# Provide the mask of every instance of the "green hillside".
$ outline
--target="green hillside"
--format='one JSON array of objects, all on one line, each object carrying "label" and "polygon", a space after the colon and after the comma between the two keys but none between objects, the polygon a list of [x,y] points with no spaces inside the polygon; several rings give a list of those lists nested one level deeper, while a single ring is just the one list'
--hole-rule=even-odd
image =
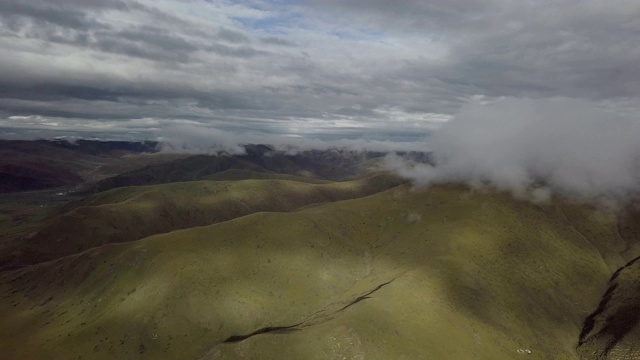
[{"label": "green hillside", "polygon": [[217,156],[196,155],[186,158],[176,160],[161,164],[147,166],[140,169],[129,171],[97,182],[93,187],[93,192],[100,192],[120,187],[158,184],[176,182],[180,182],[198,180],[206,176],[231,169],[244,169],[265,172],[266,170],[260,166],[236,157],[227,155]]},{"label": "green hillside", "polygon": [[355,181],[317,184],[286,180],[200,181],[136,187],[119,188],[92,196],[68,206],[71,210],[52,219],[43,227],[11,242],[4,242],[0,265],[15,264],[32,264],[79,252],[105,244],[137,240],[150,235],[197,226],[208,225],[261,211],[290,211],[310,204],[362,197],[397,185],[403,181],[391,175],[381,174]]},{"label": "green hillside", "polygon": [[291,180],[292,181],[304,182],[316,184],[328,183],[332,181],[308,177],[298,176],[286,174],[265,172],[261,172],[243,169],[231,169],[203,177],[202,180],[227,181],[257,179]]},{"label": "green hillside", "polygon": [[[257,213],[213,225],[177,231],[127,243],[111,244],[20,270],[0,274],[0,353],[11,359],[449,359],[578,359],[577,345],[585,318],[596,309],[611,274],[639,252],[618,235],[616,217],[605,211],[556,200],[553,205],[538,206],[500,194],[471,192],[463,187],[446,186],[416,191],[403,186],[359,199],[340,201],[287,213]],[[93,198],[92,206],[132,199],[124,190]],[[138,196],[153,199],[160,195],[150,192]]]},{"label": "green hillside", "polygon": [[100,181],[91,188],[95,193],[119,187],[202,180],[230,170],[247,171],[255,173],[282,174],[291,175],[298,177],[319,179],[336,181],[347,180],[367,175],[379,170],[377,162],[384,154],[374,153],[362,153],[336,150],[316,151],[304,151],[293,154],[275,150],[263,145],[245,145],[246,154],[238,155],[221,154],[215,155],[196,155],[189,157],[152,165],[126,172]]}]

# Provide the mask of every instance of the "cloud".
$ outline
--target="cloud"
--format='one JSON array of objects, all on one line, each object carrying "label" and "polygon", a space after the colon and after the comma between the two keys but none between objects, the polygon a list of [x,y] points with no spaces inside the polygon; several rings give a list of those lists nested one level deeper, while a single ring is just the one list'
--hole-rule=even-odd
[{"label": "cloud", "polygon": [[272,36],[269,36],[261,38],[261,41],[267,44],[277,45],[284,46],[295,46],[295,44],[285,39],[280,38]]},{"label": "cloud", "polygon": [[639,29],[640,3],[633,0],[619,1],[614,7],[606,1],[597,0],[583,1],[562,1],[551,4],[537,1],[413,0],[394,1],[323,0],[311,2],[318,7],[333,14],[344,21],[348,18],[368,28],[395,34],[399,37],[424,37],[444,46],[446,57],[435,63],[424,61],[409,61],[399,73],[406,81],[429,82],[441,81],[448,88],[460,94],[474,93],[487,96],[544,97],[555,97],[559,96],[597,100],[625,97],[637,97],[640,92],[640,73],[636,71],[640,54],[640,38],[636,35]]},{"label": "cloud", "polygon": [[413,180],[419,185],[448,182],[464,182],[476,187],[486,185],[511,192],[517,196],[544,202],[552,192],[585,198],[600,198],[623,199],[628,196],[640,194],[640,122],[638,118],[619,113],[612,109],[595,106],[587,101],[564,99],[525,99],[507,98],[499,102],[483,105],[476,103],[467,105],[451,121],[447,123],[430,138],[429,147],[433,152],[434,166],[421,164],[409,165],[399,158],[391,156],[387,158],[387,167]]},{"label": "cloud", "polygon": [[[172,128],[188,120],[204,127],[238,134],[252,132],[317,139],[323,137],[353,139],[356,134],[368,141],[404,141],[406,135],[426,136],[473,99],[491,102],[507,97],[539,99],[565,97],[616,107],[631,114],[640,114],[639,30],[640,2],[624,0],[613,6],[603,0],[557,2],[551,5],[533,1],[414,0],[392,1],[333,0],[296,2],[168,1],[74,0],[59,2],[40,0],[4,0],[0,7],[0,88],[0,126],[14,132],[49,133],[51,121],[57,123],[59,131],[88,132],[100,138],[130,132],[133,119],[155,119],[154,129],[134,128],[135,134],[154,134],[158,128]],[[9,119],[15,116],[48,118],[41,123]]]},{"label": "cloud", "polygon": [[173,153],[206,154],[213,154],[221,152],[226,152],[232,154],[244,154],[244,144],[264,144],[272,146],[276,149],[293,153],[304,150],[344,149],[354,151],[392,152],[407,151],[421,152],[425,150],[425,138],[409,141],[395,141],[358,138],[333,138],[323,139],[294,136],[285,136],[255,131],[236,132],[204,127],[193,123],[183,123],[183,124],[167,127],[157,132],[157,138],[161,143],[161,151]]},{"label": "cloud", "polygon": [[[298,132],[315,132],[348,120],[361,128],[367,126],[377,131],[382,127],[389,128],[396,120],[411,117],[417,120],[410,124],[403,120],[393,126],[393,130],[406,126],[425,125],[419,132],[426,133],[433,127],[431,117],[443,115],[433,112],[435,106],[417,110],[423,100],[411,89],[391,88],[388,81],[381,83],[346,69],[344,59],[354,55],[342,53],[345,49],[354,54],[372,46],[354,41],[334,49],[336,37],[324,38],[321,32],[306,33],[293,23],[284,24],[277,36],[261,28],[243,27],[240,20],[248,18],[261,21],[275,13],[281,15],[287,11],[254,11],[245,5],[226,6],[222,3],[194,3],[199,12],[180,3],[120,3],[78,2],[71,13],[85,20],[86,26],[81,27],[61,22],[43,21],[32,11],[16,15],[8,10],[0,16],[0,45],[13,55],[0,57],[0,117],[23,116],[55,117],[57,122],[69,128],[83,118],[88,123],[121,121],[125,129],[128,119],[155,118],[168,125],[175,119],[189,119],[215,126],[252,129],[257,125],[280,129],[296,128]],[[68,8],[31,0],[24,5],[37,10],[38,15],[55,17]],[[319,44],[323,51],[293,45],[298,43]],[[386,57],[389,52],[377,49],[377,56]],[[204,21],[200,16],[205,14],[218,21]],[[20,122],[5,121],[10,126],[19,128]],[[375,89],[376,94],[364,94],[364,89]],[[314,128],[320,121],[327,125]],[[384,113],[392,107],[393,114]]]},{"label": "cloud", "polygon": [[231,43],[246,43],[250,42],[250,40],[247,36],[240,32],[231,30],[224,28],[223,28],[219,30],[217,34],[218,38],[219,38]]}]

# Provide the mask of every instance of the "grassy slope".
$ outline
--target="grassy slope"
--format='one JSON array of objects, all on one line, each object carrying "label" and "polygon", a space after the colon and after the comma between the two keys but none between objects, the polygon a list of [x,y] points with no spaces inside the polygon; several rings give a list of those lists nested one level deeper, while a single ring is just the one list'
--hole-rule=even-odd
[{"label": "grassy slope", "polygon": [[4,257],[0,257],[0,265],[13,263],[32,264],[79,252],[102,244],[132,241],[151,235],[191,227],[211,224],[260,211],[290,211],[309,204],[360,197],[387,189],[400,183],[397,178],[382,174],[355,181],[324,184],[314,184],[285,180],[199,181],[139,187],[119,188],[90,197],[76,204],[76,208],[51,220],[46,226],[10,243],[5,242]]},{"label": "grassy slope", "polygon": [[579,351],[584,359],[605,360],[636,359],[640,357],[640,258],[636,258],[625,266],[614,273],[609,282],[609,286],[595,311],[586,319],[584,329],[581,333]]},{"label": "grassy slope", "polygon": [[98,182],[92,189],[96,192],[104,191],[118,187],[155,184],[201,180],[209,176],[232,169],[246,170],[254,172],[289,174],[299,177],[325,179],[336,181],[349,180],[362,176],[378,169],[374,160],[368,157],[378,157],[382,154],[365,154],[333,150],[321,151],[305,151],[295,154],[289,154],[282,152],[273,152],[266,147],[258,145],[248,147],[245,155],[197,155],[186,158],[146,167],[124,173]]},{"label": "grassy slope", "polygon": [[[530,359],[577,359],[575,348],[584,318],[595,308],[611,272],[628,260],[616,255],[625,248],[611,216],[589,208],[563,205],[540,207],[495,194],[471,193],[456,187],[440,187],[413,193],[405,186],[364,198],[328,204],[290,213],[258,213],[214,225],[172,232],[131,243],[109,245],[26,269],[0,274],[0,352],[11,358],[108,359],[283,359],[511,359],[525,356]],[[288,332],[260,334],[235,343],[223,343],[232,336],[249,334],[263,327],[297,325]],[[531,350],[530,356],[517,352]]]},{"label": "grassy slope", "polygon": [[206,176],[231,169],[245,169],[255,171],[268,172],[266,169],[254,163],[238,157],[225,155],[217,156],[196,155],[186,158],[148,166],[120,174],[100,181],[94,185],[95,192],[100,192],[120,187],[146,185],[199,180]]},{"label": "grassy slope", "polygon": [[329,183],[331,181],[309,177],[305,177],[286,174],[261,172],[243,169],[231,169],[225,171],[203,177],[201,180],[228,181],[240,180],[259,179],[287,180],[317,184]]},{"label": "grassy slope", "polygon": [[[20,238],[41,228],[47,224],[47,221],[58,214],[60,207],[68,203],[70,199],[79,198],[67,193],[68,189],[55,188],[34,191],[5,194],[0,194],[0,251],[1,257],[8,258],[14,256],[13,252],[18,250],[16,244]],[[3,270],[3,264],[0,260],[0,271]]]},{"label": "grassy slope", "polygon": [[159,153],[128,153],[118,157],[114,156],[109,158],[100,166],[92,168],[88,171],[80,172],[80,175],[88,182],[93,182],[103,180],[103,179],[139,169],[149,166],[157,166],[161,164],[186,158],[190,155],[181,154]]}]

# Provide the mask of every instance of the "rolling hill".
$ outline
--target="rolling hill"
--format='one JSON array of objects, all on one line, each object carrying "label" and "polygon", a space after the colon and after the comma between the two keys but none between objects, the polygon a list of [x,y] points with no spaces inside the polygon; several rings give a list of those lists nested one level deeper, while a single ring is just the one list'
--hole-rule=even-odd
[{"label": "rolling hill", "polygon": [[379,153],[357,152],[333,150],[321,151],[303,151],[292,154],[286,152],[274,150],[264,145],[245,145],[246,154],[234,155],[227,154],[207,155],[195,155],[187,158],[145,167],[120,174],[103,180],[95,184],[92,188],[93,192],[100,192],[119,187],[190,181],[206,179],[216,174],[230,170],[258,172],[273,174],[283,174],[301,177],[336,181],[352,179],[366,175],[379,170],[374,161],[381,159],[384,154]]},{"label": "rolling hill", "polygon": [[[83,251],[100,245],[137,240],[150,235],[197,226],[208,225],[261,211],[290,211],[311,204],[348,199],[369,195],[400,184],[402,180],[387,174],[380,174],[353,181],[327,183],[311,179],[307,182],[275,179],[261,179],[230,181],[213,181],[209,180],[146,186],[119,188],[108,191],[80,200],[65,207],[68,211],[54,217],[43,226],[11,241],[4,241],[1,247],[0,266],[22,266],[50,260]],[[296,178],[289,175],[281,175],[280,178]]]},{"label": "rolling hill", "polygon": [[133,170],[137,168],[185,157],[184,155],[168,154],[154,154],[157,143],[149,142],[101,141],[82,140],[72,143],[65,141],[54,141],[42,140],[34,141],[0,140],[0,193],[5,193],[29,191],[66,186],[76,186],[84,183],[97,181],[124,172]]},{"label": "rolling hill", "polygon": [[[126,243],[109,244],[33,266],[0,274],[0,352],[13,359],[49,358],[80,359],[425,359],[589,359],[593,353],[576,348],[582,334],[599,330],[599,323],[589,332],[587,319],[597,309],[612,273],[640,254],[636,243],[620,237],[616,215],[592,206],[572,204],[559,198],[544,206],[516,200],[505,194],[472,191],[462,186],[443,186],[417,191],[405,185],[357,199],[331,202],[291,212],[259,212],[211,225],[169,232]],[[134,200],[126,193],[130,188],[92,198],[84,205],[99,207]],[[140,193],[138,199],[159,197],[153,193]],[[296,186],[325,186],[300,183]]]}]

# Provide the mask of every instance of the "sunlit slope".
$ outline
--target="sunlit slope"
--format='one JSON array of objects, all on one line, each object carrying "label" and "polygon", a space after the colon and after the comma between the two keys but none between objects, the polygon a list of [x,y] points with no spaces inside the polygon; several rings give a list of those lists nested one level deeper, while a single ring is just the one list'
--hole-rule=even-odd
[{"label": "sunlit slope", "polygon": [[2,264],[25,264],[36,263],[76,253],[102,244],[137,240],[150,235],[197,226],[208,225],[261,211],[290,211],[309,204],[361,197],[398,185],[402,181],[391,175],[381,174],[355,181],[315,184],[284,180],[200,181],[114,189],[88,198],[78,203],[74,209],[51,220],[46,226],[14,242],[13,248],[3,254]]},{"label": "sunlit slope", "polygon": [[364,198],[332,203],[290,213],[258,213],[218,224],[153,236],[136,242],[103,246],[83,253],[0,275],[0,352],[13,359],[43,358],[64,359],[427,359],[574,359],[584,318],[596,308],[611,272],[628,260],[619,255],[627,246],[618,236],[613,216],[593,209],[561,204],[540,207],[501,195],[473,193],[458,187],[439,187],[416,193],[403,186]]}]

